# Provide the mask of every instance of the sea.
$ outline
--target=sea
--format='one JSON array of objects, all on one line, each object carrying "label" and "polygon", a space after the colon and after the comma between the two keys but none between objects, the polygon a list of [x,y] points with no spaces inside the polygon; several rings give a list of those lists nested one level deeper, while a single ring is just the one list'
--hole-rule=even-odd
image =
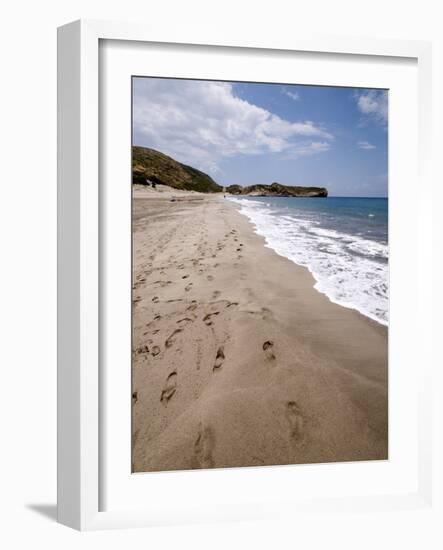
[{"label": "sea", "polygon": [[385,326],[388,322],[388,198],[378,198],[328,197],[324,198],[246,197],[229,199],[239,204],[241,213],[248,217],[254,226],[256,233],[264,237],[268,247],[297,264],[309,269],[316,281],[315,288],[339,305],[357,310],[366,316]]}]

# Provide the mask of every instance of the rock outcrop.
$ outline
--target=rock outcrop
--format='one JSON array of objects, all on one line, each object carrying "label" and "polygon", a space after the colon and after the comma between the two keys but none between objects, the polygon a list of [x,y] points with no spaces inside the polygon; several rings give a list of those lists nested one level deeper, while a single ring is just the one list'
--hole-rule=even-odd
[{"label": "rock outcrop", "polygon": [[283,185],[275,182],[270,185],[261,184],[244,187],[237,185],[232,185],[226,188],[226,192],[234,195],[255,196],[270,196],[293,197],[328,197],[328,190],[323,187],[313,187],[291,186]]}]

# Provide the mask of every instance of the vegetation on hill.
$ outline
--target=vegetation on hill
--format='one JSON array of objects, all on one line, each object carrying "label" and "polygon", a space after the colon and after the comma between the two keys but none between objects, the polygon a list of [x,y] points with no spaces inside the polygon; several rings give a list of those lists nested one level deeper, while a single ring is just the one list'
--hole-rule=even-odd
[{"label": "vegetation on hill", "polygon": [[235,195],[264,196],[275,196],[298,197],[327,197],[328,193],[327,189],[323,187],[315,187],[287,186],[275,182],[270,185],[263,184],[259,184],[246,187],[242,187],[238,185],[232,185],[226,188],[226,192]]},{"label": "vegetation on hill", "polygon": [[168,156],[156,150],[144,147],[137,146],[133,146],[132,151],[132,184],[150,185],[150,183],[167,185],[176,189],[189,190],[211,193],[216,192],[221,192],[222,188],[208,175],[192,167],[182,164]]},{"label": "vegetation on hill", "polygon": [[[160,184],[183,190],[190,190],[208,193],[222,192],[223,188],[219,185],[207,174],[190,166],[183,164],[164,154],[153,149],[139,146],[132,146],[132,184],[150,185]],[[232,185],[226,188],[226,192],[235,195],[264,196],[309,197],[325,197],[329,194],[325,187],[311,187],[291,186],[283,185],[275,182],[270,185],[260,184],[243,187],[239,185]]]}]

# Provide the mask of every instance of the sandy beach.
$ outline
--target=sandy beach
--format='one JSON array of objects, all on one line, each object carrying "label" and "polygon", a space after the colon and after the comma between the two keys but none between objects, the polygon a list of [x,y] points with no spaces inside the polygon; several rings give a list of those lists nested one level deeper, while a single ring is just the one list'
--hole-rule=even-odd
[{"label": "sandy beach", "polygon": [[133,472],[384,459],[388,458],[388,397],[387,328],[355,311],[337,305],[313,288],[315,282],[308,270],[295,264],[266,247],[264,239],[255,233],[251,224],[234,203],[217,196],[160,189],[133,190]]}]

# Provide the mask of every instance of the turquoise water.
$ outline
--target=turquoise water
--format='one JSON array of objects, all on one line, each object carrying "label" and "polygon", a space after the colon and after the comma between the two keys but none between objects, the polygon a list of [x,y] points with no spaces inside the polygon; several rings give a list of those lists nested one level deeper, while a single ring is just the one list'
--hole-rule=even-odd
[{"label": "turquoise water", "polygon": [[268,246],[281,255],[309,269],[316,280],[315,288],[326,295],[335,303],[358,310],[365,315],[383,324],[388,325],[388,198],[358,198],[344,197],[310,198],[253,197],[231,199],[241,205],[241,212],[247,216],[254,225],[257,233],[265,237]]}]

